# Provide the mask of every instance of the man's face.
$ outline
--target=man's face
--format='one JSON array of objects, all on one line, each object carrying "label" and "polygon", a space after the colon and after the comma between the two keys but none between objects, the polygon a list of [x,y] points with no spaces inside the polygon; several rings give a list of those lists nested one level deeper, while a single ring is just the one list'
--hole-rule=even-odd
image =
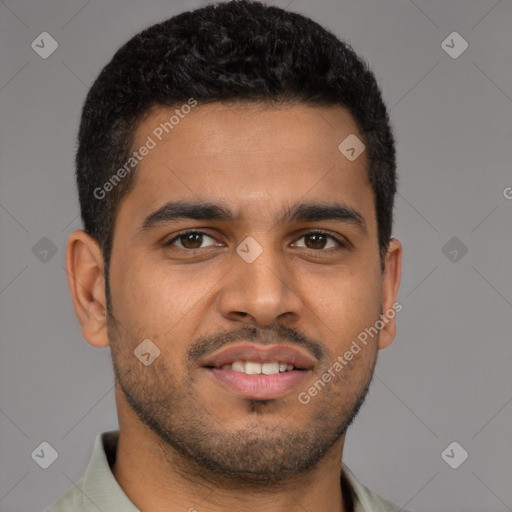
[{"label": "man's face", "polygon": [[[164,446],[172,446],[181,455],[215,474],[268,484],[313,468],[329,449],[335,449],[364,399],[371,380],[378,349],[378,337],[373,338],[340,372],[332,371],[334,360],[346,353],[359,334],[380,319],[382,282],[373,192],[367,180],[365,154],[350,162],[337,147],[350,134],[361,136],[353,119],[343,107],[258,108],[247,104],[238,109],[214,103],[196,107],[159,141],[153,131],[173,114],[173,109],[156,109],[137,127],[134,150],[147,143],[149,135],[157,144],[139,164],[135,186],[123,199],[117,214],[110,268],[111,303],[109,337],[117,379],[123,391],[119,415],[136,417],[156,433]],[[233,218],[173,218],[164,207],[176,201],[221,206]],[[301,205],[343,206],[357,212],[365,224],[353,219],[283,216]],[[161,351],[150,365],[143,364],[133,352],[147,338]],[[298,399],[300,392],[307,392],[330,368],[334,375],[306,405]]]}]

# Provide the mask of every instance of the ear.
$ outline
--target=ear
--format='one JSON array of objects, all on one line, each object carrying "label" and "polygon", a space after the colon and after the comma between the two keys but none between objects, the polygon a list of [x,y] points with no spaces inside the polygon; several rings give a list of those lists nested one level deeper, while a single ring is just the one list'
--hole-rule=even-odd
[{"label": "ear", "polygon": [[104,270],[104,262],[100,247],[97,241],[82,230],[75,230],[69,237],[66,250],[66,266],[68,281],[76,315],[81,325],[82,335],[87,342],[96,347],[106,347],[109,343],[106,326],[106,304]]},{"label": "ear", "polygon": [[391,344],[395,337],[396,333],[396,314],[403,308],[397,301],[397,296],[400,283],[402,262],[402,245],[399,240],[392,238],[389,244],[385,259],[385,264],[382,288],[382,306],[381,319],[384,325],[380,331],[379,338],[379,349],[385,348]]}]

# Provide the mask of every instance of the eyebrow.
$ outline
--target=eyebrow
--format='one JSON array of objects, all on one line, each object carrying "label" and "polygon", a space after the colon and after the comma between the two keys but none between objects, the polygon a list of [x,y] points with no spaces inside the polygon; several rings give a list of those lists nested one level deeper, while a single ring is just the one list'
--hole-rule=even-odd
[{"label": "eyebrow", "polygon": [[[143,231],[149,230],[161,224],[173,223],[186,219],[230,222],[236,220],[236,216],[226,205],[204,202],[180,201],[172,201],[165,204],[147,216],[142,223],[139,229]],[[299,203],[282,209],[279,215],[274,219],[276,223],[282,225],[287,223],[300,222],[335,221],[349,224],[359,229],[362,233],[367,234],[367,227],[364,217],[356,210],[346,205],[338,203]]]}]

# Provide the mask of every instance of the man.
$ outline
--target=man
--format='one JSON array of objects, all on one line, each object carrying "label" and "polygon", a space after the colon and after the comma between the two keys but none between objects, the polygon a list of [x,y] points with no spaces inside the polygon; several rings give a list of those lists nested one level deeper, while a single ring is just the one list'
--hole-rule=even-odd
[{"label": "man", "polygon": [[[391,237],[393,204],[396,187],[394,143],[385,106],[373,74],[349,46],[308,18],[255,2],[241,1],[211,5],[181,14],[141,32],[118,51],[91,88],[83,109],[77,155],[77,177],[84,230],[75,231],[69,238],[66,263],[75,310],[87,342],[96,347],[111,347],[120,430],[98,435],[90,464],[82,480],[48,510],[57,511],[277,511],[371,512],[399,510],[361,484],[342,461],[346,431],[365,399],[379,351],[393,342],[402,253],[401,243]],[[389,461],[375,461],[387,470]]]}]

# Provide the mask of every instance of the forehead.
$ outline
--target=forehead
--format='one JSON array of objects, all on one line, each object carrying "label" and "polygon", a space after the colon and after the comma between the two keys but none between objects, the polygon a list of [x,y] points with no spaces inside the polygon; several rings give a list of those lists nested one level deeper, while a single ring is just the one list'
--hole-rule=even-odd
[{"label": "forehead", "polygon": [[309,202],[320,199],[341,201],[359,211],[366,210],[366,216],[372,217],[373,195],[367,179],[367,163],[365,151],[352,162],[339,149],[340,143],[350,136],[363,140],[354,119],[343,106],[308,106],[304,104],[274,107],[248,103],[234,106],[218,103],[212,103],[191,108],[171,107],[160,107],[152,109],[139,124],[135,133],[133,149],[150,148],[138,162],[135,185],[123,200],[121,208],[130,212],[134,222],[170,200],[181,199],[228,204],[242,216],[274,212],[286,204],[292,204],[302,199]]}]

